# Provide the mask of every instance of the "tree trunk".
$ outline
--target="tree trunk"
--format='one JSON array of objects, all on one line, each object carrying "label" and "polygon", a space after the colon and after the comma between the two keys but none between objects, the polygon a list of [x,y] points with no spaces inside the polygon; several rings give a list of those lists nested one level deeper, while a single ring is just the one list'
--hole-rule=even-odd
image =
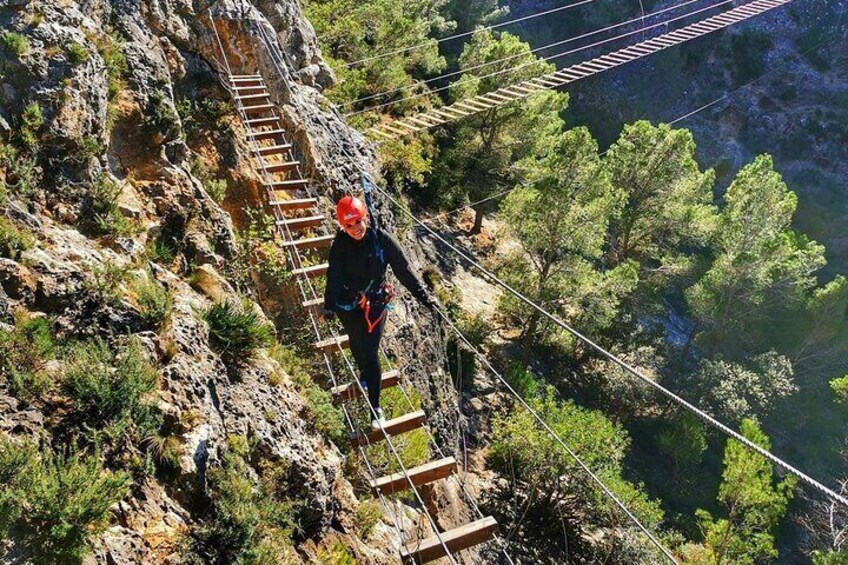
[{"label": "tree trunk", "polygon": [[474,224],[468,233],[470,235],[476,235],[480,233],[482,228],[482,224],[484,212],[482,207],[474,207],[473,209],[475,212],[475,219]]}]

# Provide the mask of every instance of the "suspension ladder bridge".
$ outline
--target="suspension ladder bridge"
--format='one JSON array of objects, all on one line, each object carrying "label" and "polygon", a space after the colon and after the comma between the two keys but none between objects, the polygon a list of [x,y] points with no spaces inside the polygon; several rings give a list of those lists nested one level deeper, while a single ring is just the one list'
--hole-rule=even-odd
[{"label": "suspension ladder bridge", "polygon": [[[421,486],[451,478],[458,480],[456,459],[443,453],[427,429],[427,434],[439,452],[440,458],[411,468],[405,468],[392,442],[392,437],[425,427],[427,419],[424,410],[414,410],[409,396],[404,392],[410,411],[401,416],[387,420],[377,431],[357,424],[346,404],[364,400],[365,392],[345,352],[349,345],[348,336],[324,329],[317,312],[324,303],[316,288],[315,279],[326,274],[328,267],[323,251],[330,246],[335,236],[321,209],[319,199],[302,172],[302,164],[295,144],[289,139],[280,113],[262,76],[257,72],[236,75],[232,71],[220,37],[216,37],[222,58],[223,83],[231,95],[255,161],[256,171],[263,180],[263,201],[272,218],[299,294],[302,308],[306,310],[314,335],[313,351],[323,357],[333,385],[330,391],[334,402],[343,407],[352,447],[359,452],[370,476],[369,487],[373,495],[380,499],[389,515],[394,514],[384,498],[411,489],[428,519],[432,534],[428,536],[419,535],[421,528],[414,529],[411,539],[405,539],[399,553],[405,563],[427,563],[444,557],[456,564],[455,554],[496,538],[497,520],[481,513],[474,502],[470,500],[479,517],[475,520],[446,531],[440,531],[417,490]],[[368,461],[367,447],[386,441],[401,471],[380,476]],[[342,354],[351,380],[343,382],[336,377],[330,355]],[[396,368],[383,373],[381,388],[400,387],[400,373]],[[459,486],[467,498],[471,496],[464,484]],[[407,537],[400,526],[396,525],[401,536]]]}]

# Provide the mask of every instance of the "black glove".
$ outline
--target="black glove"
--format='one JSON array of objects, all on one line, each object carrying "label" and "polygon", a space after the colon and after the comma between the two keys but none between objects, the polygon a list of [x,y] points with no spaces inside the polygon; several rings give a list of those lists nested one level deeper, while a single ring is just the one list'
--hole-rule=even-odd
[{"label": "black glove", "polygon": [[336,314],[334,310],[329,309],[325,308],[322,308],[321,313],[322,318],[323,318],[328,321],[331,321],[335,315]]}]

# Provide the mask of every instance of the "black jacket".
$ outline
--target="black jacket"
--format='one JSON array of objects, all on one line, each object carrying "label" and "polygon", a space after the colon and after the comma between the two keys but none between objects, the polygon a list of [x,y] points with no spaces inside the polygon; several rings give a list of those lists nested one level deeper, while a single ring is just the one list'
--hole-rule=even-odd
[{"label": "black jacket", "polygon": [[[329,252],[329,268],[327,273],[324,308],[328,310],[340,310],[342,306],[351,306],[371,283],[370,290],[376,290],[384,282],[387,266],[390,265],[396,277],[420,303],[427,303],[427,294],[419,278],[411,271],[404,253],[396,239],[384,231],[369,228],[362,240],[356,241],[342,230],[338,231]],[[384,261],[380,261],[375,243],[377,237],[383,251]]]}]

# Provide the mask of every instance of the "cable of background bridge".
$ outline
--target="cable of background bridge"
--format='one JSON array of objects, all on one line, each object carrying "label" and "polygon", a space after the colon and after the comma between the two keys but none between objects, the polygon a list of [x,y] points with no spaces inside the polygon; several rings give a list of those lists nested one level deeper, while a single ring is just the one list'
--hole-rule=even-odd
[{"label": "cable of background bridge", "polygon": [[500,23],[478,28],[467,32],[463,32],[439,39],[432,39],[415,45],[368,57],[345,64],[349,68],[362,63],[377,60],[394,55],[401,54],[427,46],[444,42],[472,35],[478,32],[494,29],[516,23],[525,21],[574,8],[593,2],[595,0],[581,0],[575,3],[563,6]]},{"label": "cable of background bridge", "polygon": [[[445,556],[454,565],[458,564],[450,549],[447,545],[435,521],[412,480],[405,465],[400,457],[374,407],[366,400],[365,403],[370,411],[373,420],[378,422],[379,429],[399,466],[416,499],[431,525],[434,534],[445,552]],[[260,21],[256,20],[247,20],[253,21],[259,31],[263,41],[271,56],[272,61],[281,79],[287,83],[287,78],[282,66],[283,53],[275,49]],[[355,386],[359,389],[361,399],[368,399],[368,395],[359,379],[357,374],[348,357],[343,350],[338,337],[331,327],[332,334],[350,373]],[[307,281],[315,298],[316,293],[311,281]],[[314,317],[310,310],[310,317],[315,324]],[[300,262],[299,256],[295,250],[295,255]],[[366,433],[364,437],[369,441]],[[290,233],[289,238],[293,240]],[[292,92],[291,85],[288,85]]]},{"label": "cable of background bridge", "polygon": [[486,357],[471,343],[442,309],[436,305],[437,311],[442,319],[446,322],[457,336],[483,363],[489,370],[533,417],[558,444],[576,461],[578,465],[626,515],[666,557],[671,563],[679,563],[673,555],[654,535],[626,506],[565,442],[526,401],[509,383],[501,373],[495,369]]},{"label": "cable of background bridge", "polygon": [[[668,122],[660,122],[671,126],[683,121],[708,109],[731,97],[738,92],[752,86],[767,77],[783,69],[790,63],[786,59],[783,63],[735,89],[726,92],[719,97],[703,105]],[[509,194],[524,185],[517,185],[480,200],[443,212],[422,220],[426,222],[433,222],[447,217],[466,209],[495,200]],[[798,53],[802,56],[814,51],[840,37],[838,33],[834,33],[822,41],[808,49]],[[608,149],[599,153],[598,157],[603,157],[608,151]]]},{"label": "cable of background bridge", "polygon": [[464,77],[453,83],[442,87],[432,89],[427,92],[409,96],[396,100],[372,106],[360,110],[344,113],[345,117],[353,116],[423,97],[452,88],[456,86],[500,75],[506,73],[510,73],[535,64],[541,61],[550,61],[628,37],[648,30],[657,28],[725,5],[733,3],[737,0],[722,0],[716,3],[673,18],[644,27],[584,46],[555,54],[535,59],[517,66],[478,76]]},{"label": "cable of background bridge", "polygon": [[681,8],[693,3],[699,2],[702,0],[687,0],[687,1],[641,16],[576,36],[531,49],[526,53],[515,54],[492,61],[482,63],[463,69],[446,73],[417,82],[412,85],[399,87],[394,89],[370,95],[335,105],[336,108],[340,108],[379,97],[395,93],[440,80],[467,73],[478,69],[519,58],[576,41],[641,21],[644,29],[644,20],[677,9]]},{"label": "cable of background bridge", "polygon": [[650,379],[620,358],[540,306],[487,269],[474,259],[448,241],[420,220],[387,191],[375,185],[377,189],[401,211],[430,234],[478,270],[488,279],[504,289],[556,325],[565,330],[597,352],[669,399],[690,412],[709,425],[741,443],[754,452],[764,457],[773,464],[794,475],[803,482],[817,490],[832,500],[848,508],[848,499],[759,446],[676,394]]}]

